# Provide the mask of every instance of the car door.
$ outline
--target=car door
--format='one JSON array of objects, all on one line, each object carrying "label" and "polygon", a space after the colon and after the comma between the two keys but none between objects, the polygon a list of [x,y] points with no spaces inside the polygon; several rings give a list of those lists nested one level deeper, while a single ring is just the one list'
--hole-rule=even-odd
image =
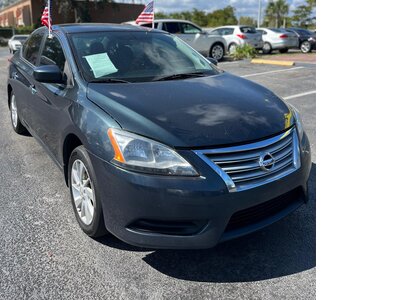
[{"label": "car door", "polygon": [[199,52],[206,53],[209,51],[211,45],[210,44],[207,33],[202,31],[202,29],[191,24],[182,22],[181,25],[181,30],[182,32],[180,36],[183,40]]},{"label": "car door", "polygon": [[13,90],[16,97],[19,114],[24,122],[30,130],[36,132],[34,121],[34,116],[36,113],[35,107],[32,102],[36,96],[34,86],[33,71],[36,65],[38,58],[44,35],[44,30],[40,30],[34,32],[26,42],[23,47],[19,59],[15,60],[15,69],[10,73],[14,83]]},{"label": "car door", "polygon": [[53,38],[46,38],[43,45],[38,65],[57,65],[60,69],[63,75],[64,81],[62,84],[50,83],[43,83],[35,81],[35,86],[37,97],[33,99],[33,104],[36,108],[35,120],[34,121],[35,125],[38,129],[37,132],[39,137],[47,147],[51,154],[61,163],[62,151],[60,143],[62,134],[65,132],[66,125],[71,123],[68,112],[71,108],[77,89],[74,85],[73,78],[69,63],[65,56],[61,42],[57,36],[53,36]]}]

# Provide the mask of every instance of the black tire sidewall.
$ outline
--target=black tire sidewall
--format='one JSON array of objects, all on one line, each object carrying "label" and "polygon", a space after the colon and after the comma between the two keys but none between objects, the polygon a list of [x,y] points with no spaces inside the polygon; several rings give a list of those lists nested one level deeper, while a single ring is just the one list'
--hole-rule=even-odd
[{"label": "black tire sidewall", "polygon": [[[100,195],[97,191],[97,181],[93,166],[90,159],[89,155],[84,146],[80,146],[72,151],[69,161],[68,168],[68,182],[70,193],[71,201],[76,218],[82,230],[89,236],[94,237],[98,237],[103,235],[106,233],[101,202]],[[72,192],[71,175],[72,165],[77,159],[81,160],[84,164],[89,174],[92,184],[93,188],[92,188],[95,198],[93,219],[91,224],[87,225],[83,223],[78,214],[74,201]]]}]

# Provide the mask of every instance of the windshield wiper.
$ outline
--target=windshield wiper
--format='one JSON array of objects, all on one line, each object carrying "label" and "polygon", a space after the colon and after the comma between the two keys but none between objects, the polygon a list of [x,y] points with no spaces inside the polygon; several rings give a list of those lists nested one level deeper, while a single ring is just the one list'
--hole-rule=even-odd
[{"label": "windshield wiper", "polygon": [[106,78],[104,79],[96,79],[89,82],[90,83],[132,83],[130,82],[125,80],[119,79],[110,78]]},{"label": "windshield wiper", "polygon": [[204,77],[207,75],[203,72],[192,72],[194,73],[189,73],[175,74],[161,77],[157,77],[151,81],[158,81],[175,80],[188,78],[199,77]]}]

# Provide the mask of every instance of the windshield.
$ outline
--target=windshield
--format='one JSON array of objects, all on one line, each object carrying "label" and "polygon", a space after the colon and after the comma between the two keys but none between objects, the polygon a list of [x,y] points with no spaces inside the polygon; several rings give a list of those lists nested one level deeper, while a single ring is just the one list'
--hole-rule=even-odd
[{"label": "windshield", "polygon": [[189,77],[178,77],[175,75],[188,74],[214,75],[219,73],[218,69],[212,66],[206,59],[184,43],[179,38],[169,35],[161,33],[138,32],[132,31],[128,32],[116,31],[111,32],[96,32],[71,34],[72,45],[78,62],[78,66],[87,81],[112,81],[109,79],[131,82],[142,82],[158,80],[161,78],[182,79]]}]

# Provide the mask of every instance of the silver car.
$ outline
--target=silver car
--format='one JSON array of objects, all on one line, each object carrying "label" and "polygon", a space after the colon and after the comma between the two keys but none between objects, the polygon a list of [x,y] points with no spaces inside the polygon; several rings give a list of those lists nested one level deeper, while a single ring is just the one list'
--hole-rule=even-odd
[{"label": "silver car", "polygon": [[[226,52],[227,46],[225,40],[220,36],[211,34],[203,30],[197,25],[191,22],[183,20],[165,19],[154,20],[154,28],[166,31],[177,36],[203,55],[207,57],[211,57],[218,61],[222,60]],[[152,23],[142,23],[141,26],[150,27],[152,26]]]},{"label": "silver car", "polygon": [[14,53],[15,52],[19,49],[20,49],[22,45],[28,37],[30,35],[15,35],[8,41],[8,45],[10,53]]},{"label": "silver car", "polygon": [[294,49],[298,48],[299,42],[298,38],[293,32],[289,32],[282,28],[257,28],[257,32],[261,33],[264,44],[263,51],[266,54],[268,54],[274,50],[279,50],[279,52],[284,53],[288,52],[289,49]]},{"label": "silver car", "polygon": [[259,50],[263,49],[263,44],[262,35],[256,31],[255,27],[242,25],[243,26],[237,25],[239,26],[225,26],[216,28],[211,31],[210,30],[210,34],[220,35],[224,38],[228,47],[228,52],[231,53],[235,52],[237,46],[242,46],[240,45],[248,44],[255,48]]}]

